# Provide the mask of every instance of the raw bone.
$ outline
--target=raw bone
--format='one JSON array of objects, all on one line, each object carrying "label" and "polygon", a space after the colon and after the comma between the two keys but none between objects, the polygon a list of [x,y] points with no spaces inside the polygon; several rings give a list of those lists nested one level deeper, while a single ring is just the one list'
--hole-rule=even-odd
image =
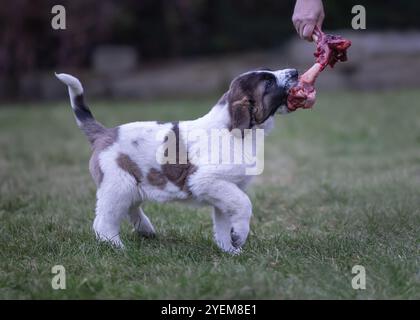
[{"label": "raw bone", "polygon": [[314,105],[316,97],[316,91],[314,87],[315,80],[321,71],[329,64],[332,68],[339,61],[347,61],[347,50],[351,45],[351,41],[345,39],[340,36],[330,35],[324,33],[316,27],[314,28],[313,38],[317,46],[314,56],[316,57],[316,62],[313,66],[300,76],[297,84],[289,90],[287,101],[287,106],[290,111],[294,111],[299,108],[309,109]]}]

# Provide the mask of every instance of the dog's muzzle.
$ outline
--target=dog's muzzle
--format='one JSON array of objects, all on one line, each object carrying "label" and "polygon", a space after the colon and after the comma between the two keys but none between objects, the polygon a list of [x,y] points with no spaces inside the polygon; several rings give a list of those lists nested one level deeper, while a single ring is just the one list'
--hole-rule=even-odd
[{"label": "dog's muzzle", "polygon": [[298,79],[299,75],[297,70],[296,69],[292,69],[287,73],[286,88],[287,91],[298,83]]}]

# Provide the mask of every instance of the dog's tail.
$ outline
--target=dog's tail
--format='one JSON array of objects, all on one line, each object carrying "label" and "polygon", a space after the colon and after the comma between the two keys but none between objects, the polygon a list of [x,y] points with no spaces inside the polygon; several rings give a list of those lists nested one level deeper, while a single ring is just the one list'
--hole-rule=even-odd
[{"label": "dog's tail", "polygon": [[59,74],[55,73],[56,77],[62,82],[68,86],[70,101],[76,120],[77,124],[87,137],[90,143],[93,144],[97,138],[103,134],[106,129],[103,125],[96,121],[87,105],[84,102],[83,91],[83,87],[78,79],[68,74],[62,73]]}]

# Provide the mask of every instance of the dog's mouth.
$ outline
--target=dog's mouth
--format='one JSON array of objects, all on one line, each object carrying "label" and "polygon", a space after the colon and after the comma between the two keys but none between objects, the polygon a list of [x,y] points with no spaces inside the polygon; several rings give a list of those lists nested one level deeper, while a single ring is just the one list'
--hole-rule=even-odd
[{"label": "dog's mouth", "polygon": [[316,91],[313,85],[309,83],[304,82],[300,82],[289,90],[287,100],[287,108],[289,112],[293,112],[299,108],[308,109],[312,108],[315,103],[316,95]]},{"label": "dog's mouth", "polygon": [[[299,108],[308,109],[312,108],[315,103],[316,97],[316,91],[313,84],[317,74],[319,73],[319,68],[316,66],[320,64],[315,64],[312,68],[303,74],[290,88],[287,95],[287,106],[288,112],[293,112]],[[312,74],[312,78],[307,76],[311,76]]]},{"label": "dog's mouth", "polygon": [[290,93],[290,89],[291,89],[296,86],[297,86],[298,82],[298,79],[291,79],[287,81],[286,84],[285,88],[286,92],[286,100]]},{"label": "dog's mouth", "polygon": [[287,102],[292,88],[298,85],[298,74],[295,75],[294,75],[287,80],[284,88],[285,92],[286,92],[285,97],[281,104],[276,109],[276,113],[281,114],[286,114],[290,112],[290,111],[287,106]]}]

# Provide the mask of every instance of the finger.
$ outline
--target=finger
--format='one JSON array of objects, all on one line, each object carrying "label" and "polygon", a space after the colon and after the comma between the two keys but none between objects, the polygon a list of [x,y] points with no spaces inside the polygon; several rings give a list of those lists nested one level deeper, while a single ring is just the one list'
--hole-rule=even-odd
[{"label": "finger", "polygon": [[303,35],[303,31],[306,25],[305,21],[304,23],[303,21],[299,26],[299,32],[298,30],[299,36],[303,39],[304,39]]},{"label": "finger", "polygon": [[315,25],[313,24],[306,24],[304,28],[303,29],[302,34],[303,38],[309,41],[312,41],[312,36]]},{"label": "finger", "polygon": [[297,33],[300,35],[299,30],[300,30],[300,26],[302,22],[301,20],[297,20],[294,22],[294,26],[295,28]]}]

